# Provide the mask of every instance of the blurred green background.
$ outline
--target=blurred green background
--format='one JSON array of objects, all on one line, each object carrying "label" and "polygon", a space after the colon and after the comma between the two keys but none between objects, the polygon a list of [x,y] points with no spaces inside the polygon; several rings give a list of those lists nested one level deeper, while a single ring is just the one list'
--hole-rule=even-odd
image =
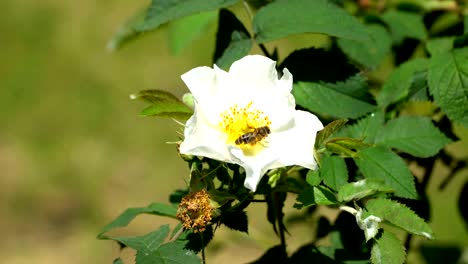
[{"label": "blurred green background", "polygon": [[[0,1],[0,40],[0,119],[0,230],[3,238],[0,242],[1,263],[110,263],[120,253],[115,243],[95,240],[101,228],[128,207],[144,206],[152,202],[166,202],[168,195],[175,189],[185,187],[189,172],[185,164],[178,158],[175,145],[165,143],[177,140],[181,127],[170,120],[144,118],[137,115],[143,105],[129,100],[129,94],[145,89],[167,89],[180,96],[187,90],[179,76],[193,67],[211,64],[216,26],[211,24],[204,36],[196,40],[178,56],[171,55],[168,42],[169,34],[167,27],[132,43],[116,53],[106,53],[106,44],[124,20],[140,8],[148,5],[147,1],[86,1],[77,2],[50,0],[38,1],[17,0],[13,1]],[[211,263],[239,263],[253,260],[278,241],[264,217],[265,210],[261,205],[249,208],[250,222],[250,237],[221,228],[211,245],[207,256]],[[432,224],[438,240],[431,243],[460,247],[468,247],[468,235],[456,208],[458,194],[462,184],[468,177],[467,171],[463,170],[443,193],[435,190],[445,176],[443,168],[439,168],[440,174],[431,184],[434,195],[430,197],[434,207]],[[126,234],[144,234],[169,220],[156,217],[139,217],[130,227],[119,232]],[[314,224],[310,226],[291,226],[289,242],[291,250],[310,239],[303,232],[313,234]],[[296,38],[290,42],[281,42],[280,56],[294,49]],[[468,148],[466,141],[453,145],[454,150]],[[302,48],[309,39],[300,39]],[[127,252],[127,260],[131,260],[131,252]]]}]

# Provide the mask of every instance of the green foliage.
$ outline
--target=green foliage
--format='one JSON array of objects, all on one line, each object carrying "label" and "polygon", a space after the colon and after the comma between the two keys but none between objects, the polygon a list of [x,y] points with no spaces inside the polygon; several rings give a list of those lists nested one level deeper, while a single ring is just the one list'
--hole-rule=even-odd
[{"label": "green foliage", "polygon": [[205,11],[215,10],[216,9],[229,6],[235,4],[239,0],[208,0],[204,1],[190,0],[153,0],[147,11],[145,19],[145,23],[139,26],[138,30],[142,32],[154,30],[164,23],[190,15]]},{"label": "green foliage", "polygon": [[183,49],[190,45],[192,41],[198,37],[203,33],[210,23],[216,20],[217,15],[217,11],[209,11],[185,17],[175,21],[169,25],[170,40],[170,44],[172,53],[177,55],[181,53]]},{"label": "green foliage", "polygon": [[310,186],[312,187],[307,187],[298,195],[297,199],[297,203],[293,206],[298,209],[309,206],[314,205],[330,205],[338,203],[335,196],[331,191],[324,187],[320,186]]},{"label": "green foliage", "polygon": [[384,231],[380,237],[374,242],[371,253],[371,260],[373,264],[401,264],[405,263],[406,252],[399,239],[392,233],[388,231]]},{"label": "green foliage", "polygon": [[[198,264],[193,252],[203,250],[214,234],[213,227],[225,226],[233,230],[248,233],[249,219],[245,209],[253,202],[263,202],[267,208],[267,219],[282,243],[267,250],[257,263],[281,262],[302,263],[307,260],[323,263],[376,263],[405,263],[405,249],[397,237],[380,226],[381,220],[408,233],[432,238],[432,231],[429,225],[405,204],[391,199],[399,199],[409,204],[423,201],[431,172],[437,159],[449,165],[453,174],[466,163],[444,152],[444,147],[457,139],[452,128],[454,124],[468,125],[468,76],[467,19],[459,16],[462,9],[451,9],[439,1],[384,1],[377,6],[363,1],[302,0],[248,1],[217,0],[203,1],[186,0],[164,1],[153,0],[148,10],[130,20],[112,40],[110,45],[114,50],[142,32],[154,30],[166,23],[173,21],[170,25],[173,51],[180,52],[214,20],[215,12],[219,14],[213,63],[225,71],[234,62],[258,49],[266,56],[279,62],[278,73],[287,68],[295,78],[292,93],[298,108],[315,113],[327,125],[317,134],[313,154],[319,166],[319,170],[304,170],[295,166],[278,168],[267,172],[268,177],[263,177],[254,193],[244,188],[245,170],[236,165],[201,157],[182,156],[191,170],[188,190],[177,190],[171,197],[171,202],[180,203],[183,196],[206,190],[214,207],[212,218],[201,236],[184,229],[181,236],[163,244],[170,230],[166,226],[145,236],[120,238],[108,237],[103,234],[113,228],[126,226],[137,214],[146,213],[175,217],[176,208],[159,204],[143,208],[131,208],[104,228],[99,238],[112,239],[137,250],[136,263],[180,263],[183,257]],[[333,224],[327,222],[317,233],[317,239],[330,235],[331,247],[318,247],[313,243],[305,245],[289,257],[285,237],[287,220],[284,209],[289,193],[297,194],[295,207],[316,215],[316,206],[337,207],[344,211]],[[194,98],[187,94],[182,102],[171,93],[158,90],[147,90],[131,96],[151,104],[140,113],[145,116],[172,117],[186,120],[193,114]],[[305,47],[293,42],[295,50],[289,54],[281,54],[287,49],[276,49],[282,43],[275,40],[305,33],[320,33],[325,40]],[[426,172],[417,188],[409,163]],[[412,108],[421,100],[430,105],[428,112]],[[238,11],[245,8],[249,22]],[[255,199],[261,194],[265,200]],[[171,261],[164,256],[174,256]],[[459,30],[463,23],[464,33]]]},{"label": "green foliage", "polygon": [[333,121],[323,128],[317,135],[315,146],[318,149],[324,142],[327,139],[334,133],[336,132],[345,125],[348,120],[346,119],[339,119]]},{"label": "green foliage", "polygon": [[[338,89],[333,85],[325,84],[300,82],[294,85],[293,94],[296,99],[297,104],[302,106],[314,112],[318,112],[339,118],[357,118],[374,110],[375,106],[372,104],[361,98],[357,98],[353,95],[344,90]],[[340,107],[336,107],[336,105],[340,105]]]},{"label": "green foliage", "polygon": [[419,14],[406,11],[402,11],[393,9],[392,9],[385,12],[380,18],[389,26],[393,41],[393,42],[397,43],[401,43],[405,38],[412,38],[417,39],[423,41],[427,38],[427,34],[423,20],[422,16]]},{"label": "green foliage", "polygon": [[252,41],[249,33],[242,23],[237,18],[233,13],[225,9],[221,9],[219,16],[219,23],[218,27],[216,48],[214,56],[214,60],[216,65],[221,68],[227,70],[232,63],[248,54],[252,47]]},{"label": "green foliage", "polygon": [[449,118],[458,123],[468,126],[468,65],[466,62],[468,59],[468,48],[461,49],[456,49],[443,53],[434,55],[430,60],[428,75],[428,80],[430,93],[434,96],[435,103],[439,105]]},{"label": "green foliage", "polygon": [[418,216],[410,209],[402,204],[392,200],[379,198],[368,201],[366,205],[366,210],[363,215],[366,217],[370,215],[376,216],[410,233],[422,236],[433,239],[432,231],[429,225],[425,223],[423,219]]},{"label": "green foliage", "polygon": [[259,10],[253,20],[253,29],[258,43],[262,43],[289,36],[290,35],[302,33],[320,33],[341,38],[351,39],[360,41],[367,40],[369,37],[365,29],[362,24],[343,10],[325,0],[281,0],[274,2]]},{"label": "green foliage", "polygon": [[407,97],[410,91],[411,86],[414,81],[415,76],[417,72],[423,71],[427,69],[428,61],[427,59],[419,58],[404,63],[394,70],[386,82],[383,86],[382,89],[376,98],[379,106],[384,108],[391,104],[403,99]]},{"label": "green foliage", "polygon": [[352,59],[361,64],[369,68],[373,68],[377,67],[388,53],[391,47],[391,39],[390,35],[386,29],[382,26],[377,24],[370,24],[365,27],[366,31],[370,37],[367,41],[364,42],[351,39],[339,39],[338,42],[339,47]]},{"label": "green foliage", "polygon": [[367,179],[384,181],[389,186],[395,190],[395,195],[404,198],[417,199],[418,197],[415,187],[413,176],[403,161],[398,155],[386,148],[382,147],[375,147],[362,150],[359,155],[355,160],[359,168]]},{"label": "green foliage", "polygon": [[104,239],[108,239],[104,234],[112,229],[120,227],[124,227],[128,225],[134,218],[140,214],[150,214],[163,216],[167,216],[175,218],[176,214],[177,208],[171,205],[167,205],[158,203],[153,203],[146,207],[136,208],[129,208],[120,215],[110,223],[103,228],[97,238]]},{"label": "green foliage", "polygon": [[163,243],[169,233],[169,225],[165,225],[148,234],[142,236],[126,237],[113,237],[112,239],[137,251],[135,258],[135,262],[138,263],[148,264],[153,263],[176,264],[195,264],[202,263],[198,256],[192,251],[184,249],[186,243],[179,241],[174,241]]},{"label": "green foliage", "polygon": [[347,183],[348,179],[348,173],[344,159],[337,156],[324,156],[321,162],[320,175],[324,183],[329,187],[334,190],[338,190],[342,186]]},{"label": "green foliage", "polygon": [[168,92],[159,90],[143,90],[136,94],[130,95],[131,99],[139,99],[146,102],[152,104],[141,111],[141,116],[147,116],[170,117],[180,119],[187,119],[193,114],[192,110],[183,103],[175,96]]},{"label": "green foliage", "polygon": [[389,193],[394,192],[394,189],[387,185],[382,181],[378,181],[365,179],[355,182],[347,183],[339,188],[338,193],[338,197],[339,201],[343,201],[346,202],[354,200],[359,200],[366,197],[371,196],[378,193]]},{"label": "green foliage", "polygon": [[416,157],[430,157],[436,154],[446,145],[452,141],[448,138],[434,126],[429,118],[425,117],[400,117],[389,121],[382,129],[381,129],[376,137],[376,143],[408,153]]}]

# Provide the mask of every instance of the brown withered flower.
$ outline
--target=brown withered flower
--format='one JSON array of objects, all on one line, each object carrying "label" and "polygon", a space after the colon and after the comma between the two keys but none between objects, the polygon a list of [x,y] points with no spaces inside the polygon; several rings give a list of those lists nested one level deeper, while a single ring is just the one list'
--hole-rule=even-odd
[{"label": "brown withered flower", "polygon": [[181,202],[179,205],[178,210],[176,215],[178,219],[180,219],[184,228],[193,230],[194,233],[201,232],[205,230],[207,225],[210,223],[214,209],[210,203],[209,194],[204,188],[203,190],[196,192],[191,193],[183,197]]}]

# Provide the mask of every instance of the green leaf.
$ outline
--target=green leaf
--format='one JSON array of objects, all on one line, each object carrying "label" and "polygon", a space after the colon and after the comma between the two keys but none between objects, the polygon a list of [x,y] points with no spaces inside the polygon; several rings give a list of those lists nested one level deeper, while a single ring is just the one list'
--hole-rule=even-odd
[{"label": "green leaf", "polygon": [[384,231],[380,238],[376,239],[372,247],[371,254],[371,262],[374,264],[403,264],[406,259],[406,253],[401,241],[392,233],[388,231]]},{"label": "green leaf", "polygon": [[347,126],[338,133],[339,136],[358,138],[363,139],[363,142],[371,144],[374,143],[375,137],[380,129],[383,127],[384,121],[384,116],[382,112],[376,112],[372,113],[366,117],[359,120],[355,125]]},{"label": "green leaf", "polygon": [[398,155],[384,147],[379,146],[377,147],[368,148],[359,152],[358,156],[355,160],[357,165],[367,179],[384,181],[389,186],[395,190],[395,195],[400,197],[414,199],[418,197],[415,187],[414,179],[406,164]]},{"label": "green leaf", "polygon": [[168,92],[159,90],[143,90],[136,94],[129,95],[131,99],[139,99],[147,102],[152,104],[146,108],[142,110],[141,115],[147,116],[170,117],[180,119],[187,119],[193,114],[192,110],[183,103],[175,96]]},{"label": "green leaf", "polygon": [[147,11],[144,23],[138,27],[138,31],[142,32],[154,30],[164,23],[187,16],[202,12],[209,11],[224,7],[230,6],[238,2],[238,0],[206,0],[202,1],[194,0],[153,0]]},{"label": "green leaf", "polygon": [[355,18],[342,9],[327,0],[278,0],[269,4],[258,11],[253,20],[253,27],[257,42],[262,43],[300,33],[321,33],[340,38],[350,39],[360,41],[364,41],[368,39],[368,35],[363,25]]},{"label": "green leaf", "polygon": [[134,218],[140,214],[151,214],[155,215],[166,216],[176,218],[177,208],[176,206],[157,203],[153,203],[146,207],[134,208],[129,208],[102,229],[98,236],[99,239],[109,239],[103,234],[112,229],[127,226]]},{"label": "green leaf", "polygon": [[384,13],[381,17],[384,22],[388,24],[392,35],[392,37],[395,43],[401,43],[404,38],[412,38],[420,40],[424,40],[427,38],[427,34],[425,26],[423,22],[423,18],[422,14],[418,14],[414,13],[396,10],[391,9]]},{"label": "green leaf", "polygon": [[155,263],[176,264],[200,264],[201,262],[200,258],[192,251],[184,249],[186,242],[177,240],[172,242],[163,243],[169,233],[169,225],[164,225],[157,230],[143,236],[125,237],[113,237],[110,238],[136,250],[135,263],[138,264],[151,264]]},{"label": "green leaf", "polygon": [[136,38],[139,34],[138,28],[144,23],[144,19],[146,12],[145,10],[140,10],[122,24],[116,33],[109,41],[107,44],[107,50],[113,52],[120,48],[125,44]]},{"label": "green leaf", "polygon": [[216,49],[214,55],[214,60],[216,65],[221,68],[227,70],[233,62],[243,57],[248,54],[252,47],[252,41],[249,33],[242,23],[232,12],[226,9],[221,9],[219,13],[219,23],[216,38]]},{"label": "green leaf", "polygon": [[326,146],[327,146],[331,143],[344,147],[350,150],[359,150],[365,148],[370,147],[373,145],[363,142],[363,139],[347,138],[340,137],[336,137],[326,142]]},{"label": "green leaf", "polygon": [[409,95],[410,101],[429,101],[429,95],[427,81],[427,70],[425,71],[416,72],[413,76],[413,78],[409,91]]},{"label": "green leaf", "polygon": [[136,264],[153,264],[157,263],[166,264],[201,264],[202,260],[193,252],[189,250],[184,249],[185,244],[178,241],[167,243],[162,245],[158,249],[153,251],[148,255],[144,253],[137,253]]},{"label": "green leaf", "polygon": [[376,137],[376,144],[384,145],[391,148],[395,148],[399,150],[410,154],[416,157],[420,157],[424,158],[433,156],[439,152],[445,145],[451,142],[438,128],[433,125],[431,119],[426,117],[419,117],[404,116],[389,121]]},{"label": "green leaf", "polygon": [[336,156],[323,156],[320,171],[320,175],[323,180],[325,184],[334,190],[338,190],[342,186],[347,183],[348,177],[348,173],[346,165],[344,159],[340,157]]},{"label": "green leaf", "polygon": [[334,133],[344,126],[347,123],[348,119],[339,119],[333,121],[325,126],[317,135],[316,141],[315,144],[315,148],[319,148],[323,143],[326,139],[327,139]]},{"label": "green leaf", "polygon": [[379,217],[384,220],[410,233],[417,235],[423,236],[432,240],[433,236],[432,230],[428,224],[424,222],[424,220],[418,216],[410,209],[404,205],[392,200],[386,199],[372,199],[367,202],[366,206],[365,206],[367,210],[363,212],[363,217],[366,217],[372,215]]},{"label": "green leaf", "polygon": [[243,33],[244,32],[234,31],[231,37],[231,41],[229,45],[223,54],[215,63],[219,67],[226,70],[230,67],[232,63],[238,60],[247,55],[250,51],[252,47],[252,41],[249,36]]},{"label": "green leaf", "polygon": [[161,226],[159,229],[142,236],[126,237],[113,237],[112,239],[120,242],[125,245],[138,251],[142,253],[150,253],[157,248],[162,244],[169,233],[169,224]]},{"label": "green leaf", "polygon": [[312,186],[318,186],[320,184],[321,180],[319,170],[309,170],[306,175],[306,182]]},{"label": "green leaf", "polygon": [[321,186],[308,186],[302,190],[297,197],[296,202],[299,203],[294,204],[294,208],[299,209],[313,205],[329,205],[336,204],[337,202],[335,195],[327,189]]},{"label": "green leaf", "polygon": [[391,44],[391,40],[390,36],[388,32],[383,26],[375,24],[366,25],[366,30],[371,37],[368,41],[365,42],[348,39],[338,39],[338,45],[343,51],[346,54],[353,60],[369,68],[374,68],[378,66],[386,55],[390,52]]},{"label": "green leaf", "polygon": [[462,49],[456,49],[446,53],[435,55],[430,59],[430,62],[428,74],[428,80],[430,93],[434,96],[435,101],[452,121],[468,126],[468,62],[468,48],[464,48]]},{"label": "green leaf", "polygon": [[430,55],[433,56],[446,53],[452,50],[454,45],[455,37],[441,37],[439,38],[434,38],[429,40],[426,44],[426,48]]},{"label": "green leaf", "polygon": [[427,69],[427,66],[429,62],[428,59],[418,58],[406,62],[402,64],[394,71],[392,73],[384,84],[382,89],[377,96],[377,101],[379,106],[384,108],[393,103],[401,100],[408,96],[410,88],[413,82],[414,76],[416,73]]},{"label": "green leaf", "polygon": [[335,89],[336,87],[331,85],[314,83],[299,82],[293,86],[293,94],[296,100],[297,104],[302,106],[312,111],[340,118],[356,118],[374,110],[375,106],[360,98],[355,97],[347,91]]},{"label": "green leaf", "polygon": [[355,182],[348,183],[340,187],[338,193],[338,197],[339,201],[343,201],[348,202],[352,200],[359,200],[366,197],[373,195],[377,193],[387,193],[394,192],[394,190],[382,181],[371,180],[369,179],[366,179]]},{"label": "green leaf", "polygon": [[177,55],[181,53],[183,49],[187,47],[189,44],[203,33],[205,32],[209,24],[213,22],[217,17],[217,11],[211,11],[209,12],[205,12],[185,17],[181,19],[174,21],[169,24],[169,36],[171,52]]}]

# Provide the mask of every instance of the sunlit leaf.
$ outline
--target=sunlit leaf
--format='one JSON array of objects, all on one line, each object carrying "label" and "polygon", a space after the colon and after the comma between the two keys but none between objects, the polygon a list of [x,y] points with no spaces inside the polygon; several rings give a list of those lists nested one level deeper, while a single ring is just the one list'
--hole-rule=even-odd
[{"label": "sunlit leaf", "polygon": [[348,173],[344,159],[340,157],[336,156],[324,156],[322,159],[320,171],[320,175],[326,185],[335,190],[338,190],[342,186],[347,183],[348,177]]},{"label": "sunlit leaf", "polygon": [[219,20],[218,29],[216,37],[216,47],[214,55],[214,60],[216,65],[221,68],[227,70],[233,62],[248,54],[252,47],[252,41],[249,33],[240,20],[230,11],[226,9],[221,9],[219,13]]},{"label": "sunlit leaf", "polygon": [[325,84],[300,82],[294,85],[293,94],[296,100],[297,104],[302,106],[314,112],[328,115],[340,118],[356,118],[374,110],[375,106],[360,98],[356,98],[346,90],[339,90],[334,86]]},{"label": "sunlit leaf", "polygon": [[384,13],[381,17],[389,26],[391,31],[392,37],[396,43],[400,43],[404,38],[412,38],[416,39],[423,40],[427,38],[427,33],[423,22],[423,18],[422,14],[413,13],[399,10],[390,9]]},{"label": "sunlit leaf", "polygon": [[309,170],[306,175],[306,182],[312,186],[316,186],[320,184],[321,180],[319,170]]},{"label": "sunlit leaf", "polygon": [[386,55],[389,53],[391,46],[391,38],[387,30],[383,26],[375,24],[366,25],[366,30],[371,37],[368,41],[364,42],[350,39],[339,39],[338,44],[345,54],[346,54],[353,60],[369,68],[374,68],[378,66]]},{"label": "sunlit leaf", "polygon": [[146,207],[134,208],[129,208],[120,215],[110,223],[103,228],[97,238],[104,239],[108,238],[103,234],[112,229],[120,227],[124,227],[128,225],[134,218],[140,214],[150,214],[170,217],[175,218],[177,211],[177,207],[173,205],[170,205],[158,203],[153,203]]},{"label": "sunlit leaf", "polygon": [[255,16],[253,22],[253,26],[257,42],[262,43],[300,33],[321,33],[336,37],[350,39],[360,41],[364,41],[368,39],[368,35],[363,25],[355,18],[342,9],[327,0],[278,0],[260,9]]},{"label": "sunlit leaf", "polygon": [[304,188],[302,192],[298,195],[296,200],[297,204],[294,204],[294,208],[301,209],[301,208],[313,205],[329,205],[336,204],[337,202],[336,198],[333,192],[330,191],[324,187],[320,186],[310,186],[305,188]]},{"label": "sunlit leaf", "polygon": [[369,179],[366,179],[355,182],[348,183],[340,187],[338,193],[338,200],[347,202],[353,200],[358,200],[368,196],[370,196],[380,192],[387,193],[395,191],[382,181],[371,180]]},{"label": "sunlit leaf", "polygon": [[131,99],[139,99],[150,103],[151,105],[142,110],[141,115],[147,116],[170,117],[180,119],[188,119],[193,113],[193,111],[175,96],[168,92],[159,90],[145,90],[130,96]]},{"label": "sunlit leaf", "polygon": [[388,231],[384,231],[380,238],[376,239],[372,247],[371,254],[371,260],[372,264],[403,264],[406,259],[406,253],[401,241],[392,233]]},{"label": "sunlit leaf", "polygon": [[376,138],[376,143],[392,148],[394,148],[410,154],[417,157],[429,157],[436,154],[447,144],[452,141],[444,135],[438,128],[433,125],[430,118],[424,117],[417,117],[405,116],[390,120],[378,134]]},{"label": "sunlit leaf", "polygon": [[455,38],[456,37],[442,37],[438,38],[433,38],[426,42],[426,48],[430,55],[433,56],[440,54],[442,54],[448,52],[453,49]]},{"label": "sunlit leaf", "polygon": [[138,30],[142,32],[147,31],[155,30],[161,25],[172,20],[195,14],[200,12],[209,11],[232,5],[238,2],[240,0],[206,0],[202,1],[194,0],[152,0],[152,1],[146,13],[145,22],[138,27]]},{"label": "sunlit leaf", "polygon": [[379,130],[383,127],[384,123],[384,118],[383,113],[379,111],[379,112],[372,113],[365,117],[361,119],[359,119],[357,123],[353,125],[349,125],[345,127],[339,131],[338,136],[349,137],[363,139],[363,142],[371,144],[374,143],[375,136],[376,136]]},{"label": "sunlit leaf", "polygon": [[392,73],[384,84],[382,89],[377,96],[377,101],[379,106],[385,108],[390,104],[398,101],[403,99],[408,96],[411,85],[413,81],[413,77],[417,72],[422,71],[426,69],[429,62],[428,59],[419,58],[408,61],[402,64],[395,70]]},{"label": "sunlit leaf", "polygon": [[434,98],[436,104],[439,105],[444,112],[450,119],[465,126],[468,126],[468,62],[468,48],[461,49],[456,49],[445,53],[434,55],[430,60],[428,76],[429,89]]},{"label": "sunlit leaf", "polygon": [[415,187],[414,178],[404,161],[396,154],[384,147],[372,147],[360,151],[355,159],[357,165],[367,179],[382,181],[395,190],[395,195],[400,197],[413,199],[417,199],[417,193]]},{"label": "sunlit leaf", "polygon": [[368,201],[366,205],[366,209],[363,214],[363,217],[368,217],[366,216],[373,215],[379,217],[395,226],[396,226],[410,233],[417,235],[423,236],[432,240],[433,236],[432,230],[430,227],[423,219],[418,216],[410,209],[404,205],[392,200],[378,198],[380,199],[373,199]]},{"label": "sunlit leaf", "polygon": [[327,139],[334,133],[344,126],[348,120],[346,119],[339,119],[333,121],[325,126],[317,135],[315,146],[317,148],[321,146],[326,139]]},{"label": "sunlit leaf", "polygon": [[172,22],[169,24],[170,44],[171,52],[177,55],[181,53],[183,49],[190,45],[190,43],[205,32],[209,24],[215,21],[217,16],[217,11],[211,11],[209,12],[205,12],[185,17]]}]

